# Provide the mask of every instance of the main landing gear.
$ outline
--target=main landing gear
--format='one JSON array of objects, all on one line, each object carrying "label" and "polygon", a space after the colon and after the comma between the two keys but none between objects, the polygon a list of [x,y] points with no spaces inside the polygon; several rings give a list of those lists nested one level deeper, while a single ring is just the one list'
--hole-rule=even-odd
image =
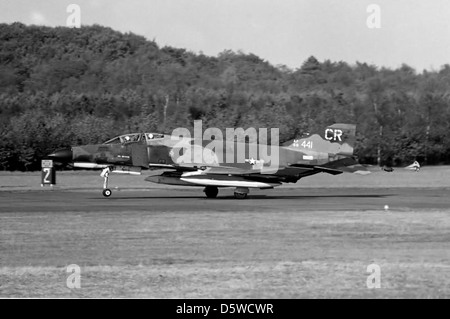
[{"label": "main landing gear", "polygon": [[[249,189],[247,188],[243,188],[239,187],[235,189],[234,196],[237,199],[245,199],[248,197]],[[218,188],[214,186],[207,186],[206,188],[205,186],[204,192],[207,198],[216,198],[218,194]]]},{"label": "main landing gear", "polygon": [[205,186],[204,192],[208,199],[209,198],[216,198],[218,194],[218,188],[216,187],[211,186],[207,186],[206,188]]},{"label": "main landing gear", "polygon": [[104,178],[103,192],[102,193],[104,197],[109,197],[112,195],[112,191],[108,188],[108,183],[109,175],[111,171],[112,170],[108,167],[102,171],[102,172],[100,176]]},{"label": "main landing gear", "polygon": [[249,189],[247,188],[237,187],[234,193],[234,197],[237,199],[246,199],[248,195],[249,191]]}]

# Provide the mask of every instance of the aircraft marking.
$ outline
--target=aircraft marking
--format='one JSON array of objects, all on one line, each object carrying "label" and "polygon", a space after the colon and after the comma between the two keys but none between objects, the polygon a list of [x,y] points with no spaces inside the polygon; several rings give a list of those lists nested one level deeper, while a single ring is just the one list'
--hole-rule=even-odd
[{"label": "aircraft marking", "polygon": [[[325,139],[330,140],[336,141],[338,140],[342,142],[342,139],[343,131],[339,129],[333,129],[327,128],[325,131]],[[329,134],[330,133],[332,134]]]}]

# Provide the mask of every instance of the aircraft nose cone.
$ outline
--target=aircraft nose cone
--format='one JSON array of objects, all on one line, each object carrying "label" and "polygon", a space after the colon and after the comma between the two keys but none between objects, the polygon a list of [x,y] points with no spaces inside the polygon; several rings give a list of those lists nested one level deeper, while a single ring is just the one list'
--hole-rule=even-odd
[{"label": "aircraft nose cone", "polygon": [[67,148],[65,149],[60,149],[51,154],[48,155],[48,158],[58,162],[65,163],[71,162],[73,157],[73,153],[71,148]]}]

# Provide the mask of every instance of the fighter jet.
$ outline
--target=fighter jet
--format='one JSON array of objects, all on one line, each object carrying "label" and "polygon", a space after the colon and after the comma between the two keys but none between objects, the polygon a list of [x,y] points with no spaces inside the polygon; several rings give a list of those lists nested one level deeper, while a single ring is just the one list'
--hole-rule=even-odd
[{"label": "fighter jet", "polygon": [[417,172],[419,171],[421,167],[418,161],[414,161],[411,165],[405,167],[405,169],[411,170],[415,170],[413,171]]},{"label": "fighter jet", "polygon": [[204,187],[204,192],[207,198],[217,198],[219,188],[231,187],[235,188],[234,195],[237,200],[246,198],[251,188],[270,189],[286,183],[295,183],[300,179],[320,173],[336,175],[346,172],[364,174],[371,173],[353,157],[356,125],[350,124],[334,124],[312,134],[308,133],[279,145],[269,145],[236,140],[232,141],[207,140],[182,137],[171,134],[149,133],[135,133],[118,136],[101,144],[78,146],[59,150],[49,155],[54,161],[71,165],[78,168],[95,169],[102,169],[101,175],[104,179],[103,194],[107,198],[113,193],[108,187],[108,180],[110,172],[140,175],[143,170],[165,170],[160,174],[149,176],[145,180],[150,182],[163,184]]},{"label": "fighter jet", "polygon": [[[418,161],[414,161],[412,164],[405,167],[404,168],[404,169],[411,170],[417,172],[419,172],[421,167]],[[394,168],[390,166],[384,165],[386,166],[381,167],[382,170],[390,173],[394,172]]]}]

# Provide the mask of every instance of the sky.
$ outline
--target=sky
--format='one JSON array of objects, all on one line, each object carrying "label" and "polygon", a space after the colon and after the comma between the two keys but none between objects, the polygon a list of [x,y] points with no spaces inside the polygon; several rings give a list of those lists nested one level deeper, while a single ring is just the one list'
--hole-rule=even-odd
[{"label": "sky", "polygon": [[[132,32],[155,41],[161,46],[167,45],[213,56],[225,50],[241,51],[255,54],[274,65],[285,65],[293,69],[298,68],[311,54],[319,60],[343,61],[353,64],[357,61],[376,65],[380,67],[396,68],[405,63],[419,71],[428,70],[438,70],[445,64],[450,64],[450,0],[250,0],[0,0],[0,23],[21,22],[28,25],[64,26],[71,13],[66,11],[69,4],[79,4],[81,25],[99,24],[123,32]],[[374,3],[379,9],[379,20],[374,20],[375,11],[367,9]],[[368,28],[368,22],[379,21],[379,28]]]}]

